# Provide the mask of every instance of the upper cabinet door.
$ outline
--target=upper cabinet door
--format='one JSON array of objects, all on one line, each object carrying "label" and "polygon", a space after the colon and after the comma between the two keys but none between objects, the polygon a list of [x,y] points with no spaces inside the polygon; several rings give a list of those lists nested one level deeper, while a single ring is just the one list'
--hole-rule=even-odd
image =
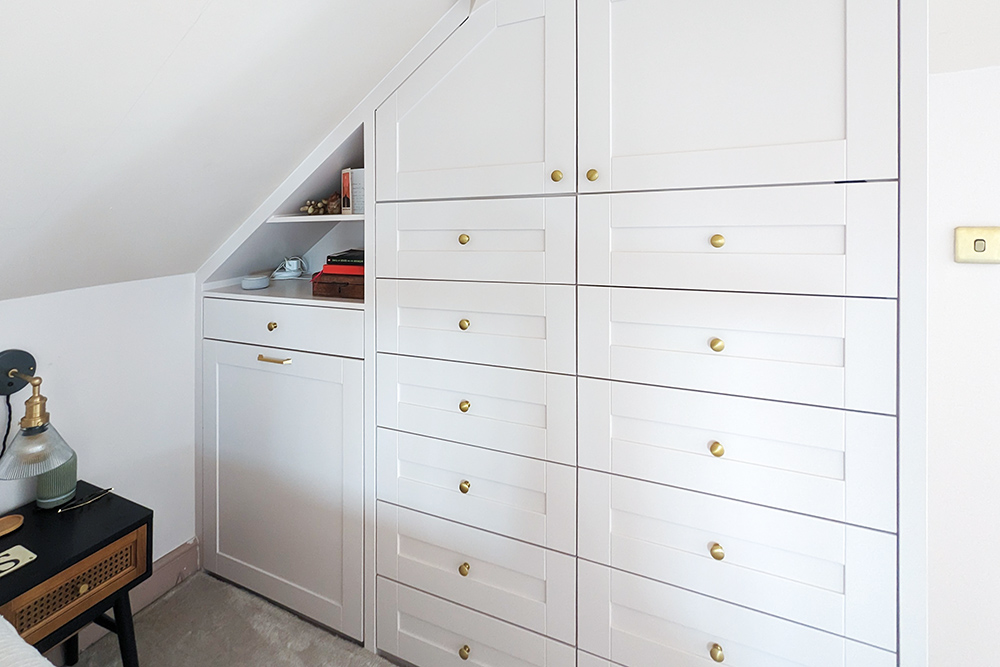
[{"label": "upper cabinet door", "polygon": [[739,3],[722,0],[579,0],[579,89],[580,157],[578,175],[580,192],[594,192],[712,186],[888,179],[897,179],[897,0],[761,0]]},{"label": "upper cabinet door", "polygon": [[377,201],[573,192],[576,142],[574,0],[493,0],[479,9],[376,111]]}]

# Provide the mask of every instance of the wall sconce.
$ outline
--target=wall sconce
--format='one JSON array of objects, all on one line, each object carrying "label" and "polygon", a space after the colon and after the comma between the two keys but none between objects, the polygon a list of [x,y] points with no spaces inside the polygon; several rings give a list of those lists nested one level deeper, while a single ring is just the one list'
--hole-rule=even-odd
[{"label": "wall sconce", "polygon": [[20,428],[0,458],[0,480],[14,480],[37,477],[37,504],[40,508],[49,509],[65,504],[74,498],[76,492],[77,474],[77,456],[51,424],[46,407],[47,398],[40,393],[41,378],[33,375],[36,368],[34,356],[20,350],[7,350],[0,353],[0,395],[11,395],[30,384],[32,388],[32,395],[25,403],[25,416],[20,421]]}]

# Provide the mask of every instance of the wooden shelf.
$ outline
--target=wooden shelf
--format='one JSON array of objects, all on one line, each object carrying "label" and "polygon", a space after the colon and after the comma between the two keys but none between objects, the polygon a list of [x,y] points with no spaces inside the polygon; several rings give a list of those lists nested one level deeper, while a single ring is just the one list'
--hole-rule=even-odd
[{"label": "wooden shelf", "polygon": [[353,221],[364,221],[364,214],[346,215],[337,214],[335,215],[274,215],[267,219],[267,223],[317,223]]},{"label": "wooden shelf", "polygon": [[293,280],[272,281],[268,288],[257,290],[245,290],[238,284],[210,290],[204,292],[205,297],[241,300],[248,301],[256,301],[363,310],[364,306],[364,300],[327,297],[313,297],[312,292],[312,286],[309,280]]}]

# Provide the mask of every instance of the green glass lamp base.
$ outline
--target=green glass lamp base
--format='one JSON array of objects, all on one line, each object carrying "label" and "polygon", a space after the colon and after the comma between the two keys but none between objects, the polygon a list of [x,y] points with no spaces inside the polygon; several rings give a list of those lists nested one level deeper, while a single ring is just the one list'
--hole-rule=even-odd
[{"label": "green glass lamp base", "polygon": [[36,503],[39,508],[46,509],[52,509],[60,506],[72,500],[76,494],[77,476],[77,457],[75,452],[68,461],[56,468],[37,477]]}]

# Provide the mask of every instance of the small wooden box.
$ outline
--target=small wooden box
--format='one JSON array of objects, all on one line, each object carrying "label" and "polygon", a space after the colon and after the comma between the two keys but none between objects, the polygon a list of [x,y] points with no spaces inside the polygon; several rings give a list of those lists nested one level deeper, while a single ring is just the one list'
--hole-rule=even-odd
[{"label": "small wooden box", "polygon": [[312,284],[313,296],[358,299],[364,299],[364,275],[346,275],[319,273],[314,275]]}]

